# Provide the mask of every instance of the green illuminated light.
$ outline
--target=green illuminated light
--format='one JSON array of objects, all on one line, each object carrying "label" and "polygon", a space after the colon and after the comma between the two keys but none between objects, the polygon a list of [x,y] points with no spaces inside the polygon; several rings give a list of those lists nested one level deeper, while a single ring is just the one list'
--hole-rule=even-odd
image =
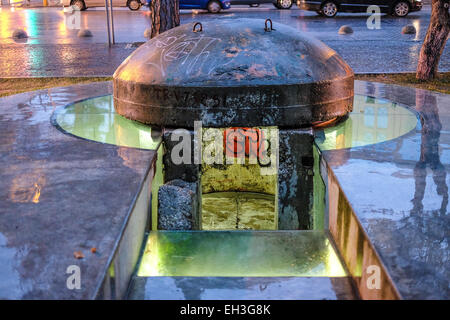
[{"label": "green illuminated light", "polygon": [[96,98],[85,100],[71,105],[61,110],[57,111],[55,119],[57,124],[65,131],[78,137],[94,141],[121,146],[153,150],[155,150],[160,142],[160,135],[152,135],[151,127],[138,122],[127,119],[115,113],[112,96],[104,96]]},{"label": "green illuminated light", "polygon": [[181,231],[152,231],[149,236],[138,273],[139,277],[159,276],[246,277],[291,276],[320,277],[343,277],[347,275],[341,264],[339,259],[324,231],[208,231],[185,232]]},{"label": "green illuminated light", "polygon": [[348,119],[336,126],[326,128],[322,131],[316,132],[316,142],[321,150],[328,150],[358,147],[379,143],[394,139],[403,135],[415,129],[417,125],[417,116],[411,111],[390,101],[368,97],[368,96],[355,95],[354,100],[354,110],[350,114]]}]

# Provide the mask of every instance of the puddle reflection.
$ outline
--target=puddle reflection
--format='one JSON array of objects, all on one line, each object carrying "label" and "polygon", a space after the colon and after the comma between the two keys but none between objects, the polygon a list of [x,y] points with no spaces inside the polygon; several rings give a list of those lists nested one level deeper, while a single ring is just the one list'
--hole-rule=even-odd
[{"label": "puddle reflection", "polygon": [[436,96],[425,93],[418,90],[416,92],[416,109],[420,112],[422,117],[421,121],[422,125],[421,135],[420,158],[414,169],[415,186],[415,190],[412,213],[423,212],[423,202],[426,187],[427,167],[431,169],[434,182],[436,186],[436,193],[443,198],[439,212],[445,215],[447,211],[448,199],[448,187],[446,183],[446,170],[441,162],[439,152],[439,142],[442,125],[439,118],[439,113],[437,106]]}]

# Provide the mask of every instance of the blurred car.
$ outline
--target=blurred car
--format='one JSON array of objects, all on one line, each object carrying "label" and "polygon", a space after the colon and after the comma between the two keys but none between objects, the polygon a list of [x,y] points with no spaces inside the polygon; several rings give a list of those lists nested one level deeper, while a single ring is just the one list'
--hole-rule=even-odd
[{"label": "blurred car", "polygon": [[[223,9],[229,9],[230,7],[230,0],[179,0],[179,8],[182,9],[200,9],[207,10],[211,13],[218,13]],[[151,2],[151,0],[147,0],[147,5],[150,6]]]},{"label": "blurred car", "polygon": [[[100,7],[105,6],[105,0],[63,0],[63,6],[74,6],[81,10],[85,10],[90,7]],[[133,11],[139,10],[144,3],[139,0],[112,0],[113,7],[127,7]],[[108,1],[108,6],[110,2],[109,0]]]},{"label": "blurred car", "polygon": [[248,5],[252,7],[255,6],[255,7],[265,3],[272,3],[276,8],[281,9],[290,9],[292,6],[295,0],[231,0],[231,5]]},{"label": "blurred car", "polygon": [[334,17],[339,12],[367,12],[367,8],[372,5],[376,5],[380,7],[380,12],[391,14],[399,17],[403,17],[407,16],[409,12],[417,11],[421,10],[422,6],[421,0],[297,0],[297,4],[300,9],[312,11],[316,11],[317,13],[326,17]]}]

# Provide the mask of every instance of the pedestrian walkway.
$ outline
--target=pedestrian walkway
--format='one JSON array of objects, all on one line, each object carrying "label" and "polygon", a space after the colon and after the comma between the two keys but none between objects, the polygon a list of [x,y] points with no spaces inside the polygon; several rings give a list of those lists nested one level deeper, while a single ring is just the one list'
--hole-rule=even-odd
[{"label": "pedestrian walkway", "polygon": [[136,49],[138,44],[122,44],[113,45],[110,49],[107,44],[61,44],[39,45],[0,45],[0,50],[2,58],[0,60],[0,78],[19,77],[58,77],[65,76],[69,77],[80,76],[112,76],[116,68]]}]

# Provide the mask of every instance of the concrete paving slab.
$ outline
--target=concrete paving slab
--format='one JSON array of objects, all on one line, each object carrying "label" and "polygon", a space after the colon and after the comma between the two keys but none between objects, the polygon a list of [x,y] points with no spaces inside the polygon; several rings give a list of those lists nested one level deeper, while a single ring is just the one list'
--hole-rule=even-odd
[{"label": "concrete paving slab", "polygon": [[[72,102],[101,94],[111,93],[111,83],[93,83],[93,84],[56,88],[25,93],[0,99],[0,163],[0,299],[91,299],[95,297],[104,277],[133,205],[155,154],[152,150],[137,149],[89,141],[64,134],[51,124],[50,119],[53,112]],[[70,266],[79,266],[81,273],[81,288],[70,290],[67,285],[68,277],[74,272],[66,273]],[[81,252],[85,258],[76,259],[74,252]]]},{"label": "concrete paving slab", "polygon": [[[381,143],[345,149],[323,151],[322,155],[336,179],[342,192],[333,197],[332,210],[344,211],[344,201],[348,203],[381,259],[401,296],[406,299],[450,299],[450,265],[448,244],[450,239],[449,218],[450,210],[448,206],[450,178],[450,128],[450,96],[419,89],[359,81],[355,81],[355,93],[397,102],[415,112],[420,120],[414,130],[395,139]],[[348,234],[341,240],[358,239],[355,227],[347,220],[347,225],[339,227]],[[364,265],[365,261],[350,261],[355,263],[355,267]],[[359,270],[359,278],[368,276],[364,270]],[[379,127],[378,133],[383,133],[383,127]],[[336,240],[338,247],[340,242]]]}]

